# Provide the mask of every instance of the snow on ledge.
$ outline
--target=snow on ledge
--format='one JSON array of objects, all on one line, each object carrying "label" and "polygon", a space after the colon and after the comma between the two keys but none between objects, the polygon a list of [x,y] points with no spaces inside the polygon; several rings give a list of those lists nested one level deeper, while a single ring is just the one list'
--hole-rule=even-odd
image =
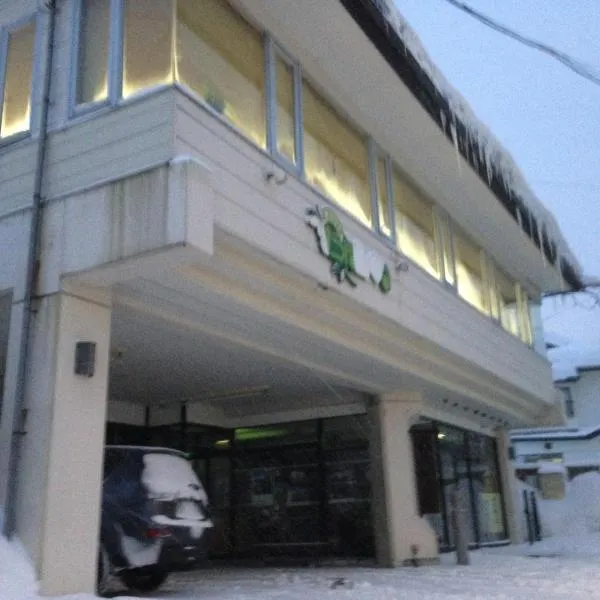
[{"label": "snow on ledge", "polygon": [[565,474],[566,472],[565,468],[562,464],[558,463],[550,462],[543,462],[539,464],[539,465],[537,470],[538,474]]},{"label": "snow on ledge", "polygon": [[[581,266],[565,240],[554,216],[541,202],[527,183],[523,174],[508,150],[502,146],[490,130],[476,115],[466,100],[449,82],[430,57],[418,36],[399,11],[393,0],[371,0],[401,39],[407,49],[446,100],[453,114],[467,129],[469,136],[477,142],[480,150],[480,160],[485,164],[489,180],[491,180],[492,164],[500,173],[506,187],[514,191],[522,198],[540,226],[544,226],[549,237],[556,245],[558,257],[556,266],[560,265],[560,257],[564,258],[581,278]],[[456,122],[451,124],[455,146],[457,145]],[[442,122],[446,118],[442,114]]]}]

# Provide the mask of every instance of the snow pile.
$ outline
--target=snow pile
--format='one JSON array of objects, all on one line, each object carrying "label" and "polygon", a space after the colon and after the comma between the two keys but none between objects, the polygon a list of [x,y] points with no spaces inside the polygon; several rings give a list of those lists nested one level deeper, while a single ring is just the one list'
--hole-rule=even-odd
[{"label": "snow pile", "polygon": [[[465,99],[450,83],[433,62],[416,33],[400,13],[393,0],[372,0],[401,39],[407,49],[446,100],[455,118],[451,126],[455,145],[457,145],[456,123],[457,119],[464,124],[471,139],[477,142],[480,151],[479,160],[485,165],[490,182],[493,168],[500,174],[507,189],[515,192],[522,198],[540,226],[540,229],[545,229],[547,235],[556,245],[559,258],[564,257],[580,276],[581,267],[564,238],[554,217],[539,200],[527,183],[524,176],[511,155],[498,141],[487,126],[477,117]],[[442,123],[446,116],[441,115]]]},{"label": "snow pile", "polygon": [[36,593],[37,587],[35,579],[34,571],[26,556],[25,552],[17,542],[8,542],[5,538],[0,535],[0,599],[5,600],[24,600],[37,597]]},{"label": "snow pile", "polygon": [[538,474],[559,474],[566,475],[566,469],[562,464],[554,462],[541,462],[538,468]]}]

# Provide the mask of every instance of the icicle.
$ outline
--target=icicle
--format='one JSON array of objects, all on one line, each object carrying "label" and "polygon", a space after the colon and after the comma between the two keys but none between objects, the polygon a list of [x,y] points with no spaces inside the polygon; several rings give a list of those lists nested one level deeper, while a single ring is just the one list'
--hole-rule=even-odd
[{"label": "icicle", "polygon": [[450,126],[452,139],[455,149],[456,154],[457,164],[458,171],[460,176],[462,176],[462,170],[460,158],[460,152],[459,148],[457,131],[456,127],[455,122],[452,122]]}]

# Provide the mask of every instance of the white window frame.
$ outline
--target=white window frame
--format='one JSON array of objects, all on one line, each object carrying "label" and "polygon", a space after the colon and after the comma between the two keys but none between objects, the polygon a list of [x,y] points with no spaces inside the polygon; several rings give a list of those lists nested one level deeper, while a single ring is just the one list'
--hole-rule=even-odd
[{"label": "white window frame", "polygon": [[4,138],[0,138],[0,147],[9,144],[31,137],[37,122],[38,110],[36,95],[36,81],[40,81],[40,60],[42,47],[41,30],[38,13],[33,13],[8,24],[0,29],[0,125],[3,114],[9,39],[12,33],[16,32],[30,24],[33,24],[35,29],[32,63],[32,79],[30,85],[30,93],[31,103],[29,127],[27,131],[18,132],[9,136]]},{"label": "white window frame", "polygon": [[122,97],[122,79],[124,32],[124,9],[126,0],[109,0],[109,9],[110,13],[107,67],[108,91],[107,97],[103,100],[77,104],[77,89],[79,69],[82,7],[84,0],[74,0],[71,28],[72,34],[69,86],[68,113],[70,119],[104,107],[117,105]]},{"label": "white window frame", "polygon": [[[380,148],[372,138],[368,138],[369,179],[371,196],[371,203],[373,230],[385,239],[396,245],[396,237],[395,216],[392,179],[392,162],[391,157]],[[379,211],[379,190],[378,161],[381,159],[384,163],[384,171],[387,200],[388,200],[388,220],[390,224],[390,234],[385,233],[380,222]]]},{"label": "white window frame", "polygon": [[[267,150],[270,155],[287,170],[300,177],[304,177],[303,119],[302,78],[302,70],[300,64],[280,45],[268,34],[264,34],[266,120]],[[277,94],[276,65],[277,57],[291,68],[293,73],[294,125],[295,162],[290,161],[288,157],[278,152],[277,147]]]}]

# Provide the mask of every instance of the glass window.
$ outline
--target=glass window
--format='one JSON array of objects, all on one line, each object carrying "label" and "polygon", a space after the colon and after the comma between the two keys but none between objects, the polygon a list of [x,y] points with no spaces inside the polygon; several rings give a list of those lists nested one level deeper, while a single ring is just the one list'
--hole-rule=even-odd
[{"label": "glass window", "polygon": [[187,86],[217,112],[225,117],[243,133],[262,148],[266,147],[264,66],[264,50],[261,35],[254,29],[223,0],[179,0],[177,4],[177,43],[175,73],[176,80]]},{"label": "glass window", "polygon": [[386,236],[391,237],[392,233],[390,218],[390,204],[388,196],[387,175],[387,169],[386,160],[382,157],[378,155],[376,163],[376,178],[377,200],[379,220],[379,230]]},{"label": "glass window", "polygon": [[125,99],[143,89],[158,85],[171,83],[173,79],[172,57],[173,33],[173,3],[162,0],[126,0],[124,16],[123,77],[123,89],[122,94]]},{"label": "glass window", "polygon": [[571,389],[567,387],[568,388],[560,388],[564,396],[565,409],[565,413],[568,418],[575,418],[575,407]]},{"label": "glass window", "polygon": [[476,511],[479,537],[480,542],[491,542],[506,539],[506,530],[501,486],[497,463],[496,444],[493,438],[473,433],[469,433],[469,439],[471,482],[474,502]]},{"label": "glass window", "polygon": [[75,104],[80,104],[98,102],[108,99],[108,73],[110,26],[110,0],[81,0],[81,7],[79,45]]},{"label": "glass window", "polygon": [[525,343],[529,345],[533,344],[533,334],[530,311],[529,299],[526,293],[519,286],[518,290],[520,298],[520,312],[521,338]]},{"label": "glass window", "polygon": [[30,129],[31,108],[31,94],[33,74],[35,35],[35,23],[32,22],[20,29],[9,33],[4,78],[4,90],[2,106],[2,116],[0,128],[0,137],[5,138],[18,133],[25,132]]},{"label": "glass window", "polygon": [[435,277],[439,278],[440,274],[435,229],[436,229],[434,209],[433,205],[425,199],[394,170],[392,178],[397,242],[401,251],[414,261],[427,272]]},{"label": "glass window", "polygon": [[276,126],[276,149],[278,153],[294,164],[296,160],[295,108],[294,95],[294,70],[292,66],[285,61],[280,56],[276,56],[276,63],[275,67],[276,71],[276,97],[277,101]]},{"label": "glass window", "polygon": [[343,208],[367,226],[372,226],[371,203],[368,170],[368,157],[367,146],[362,136],[352,129],[324,99],[320,96],[310,84],[304,81],[303,88],[305,173],[307,181],[336,202]]},{"label": "glass window", "polygon": [[495,278],[496,295],[499,307],[500,317],[501,324],[505,330],[516,336],[520,336],[520,328],[518,304],[517,287],[514,281],[500,271],[496,269]]},{"label": "glass window", "polygon": [[454,237],[454,253],[456,269],[457,285],[457,289],[460,296],[473,306],[482,312],[489,314],[488,301],[488,295],[486,291],[485,278],[481,249],[463,237],[455,234]]},{"label": "glass window", "polygon": [[438,223],[440,235],[440,243],[442,251],[444,272],[444,280],[452,286],[456,285],[455,267],[454,263],[452,239],[452,235],[448,218],[445,215],[440,218],[438,215]]}]

